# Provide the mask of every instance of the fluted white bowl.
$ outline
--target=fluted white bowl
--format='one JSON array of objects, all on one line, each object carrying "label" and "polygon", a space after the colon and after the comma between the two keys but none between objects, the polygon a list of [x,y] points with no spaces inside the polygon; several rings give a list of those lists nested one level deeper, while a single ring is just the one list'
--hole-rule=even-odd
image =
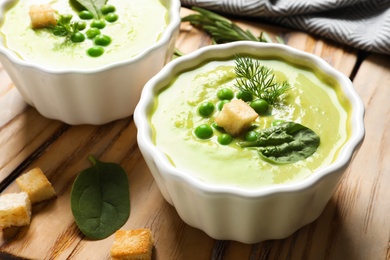
[{"label": "fluted white bowl", "polygon": [[[144,84],[153,76],[171,59],[181,20],[180,15],[180,0],[162,0],[163,5],[168,8],[168,25],[157,42],[140,53],[125,60],[107,64],[101,67],[90,69],[76,69],[71,67],[66,69],[55,69],[22,59],[12,51],[5,46],[4,39],[0,36],[0,61],[8,74],[26,102],[37,109],[39,113],[48,118],[60,120],[66,123],[74,125],[83,124],[102,124],[119,119],[131,116],[138,101]],[[7,7],[18,1],[16,0],[8,0],[0,2],[0,23],[2,22]]]},{"label": "fluted white bowl", "polygon": [[[175,207],[180,217],[189,225],[202,230],[214,239],[227,240],[233,240],[245,243],[255,243],[266,240],[286,238],[300,228],[317,219],[330,199],[351,159],[353,154],[357,149],[364,136],[364,107],[351,82],[347,77],[332,67],[322,59],[314,55],[300,51],[286,45],[248,42],[237,42],[205,47],[177,59],[171,62],[146,84],[134,114],[134,118],[138,132],[137,137],[140,150],[165,200]],[[349,139],[343,147],[332,164],[313,173],[307,179],[287,184],[280,184],[264,188],[252,189],[220,185],[205,182],[182,170],[175,168],[164,153],[159,149],[153,141],[153,130],[150,121],[150,115],[156,101],[156,95],[182,72],[200,65],[207,60],[228,58],[240,53],[250,53],[254,56],[264,54],[282,58],[292,63],[303,64],[321,71],[338,82],[341,88],[343,97],[351,103],[350,125],[351,133]]]}]

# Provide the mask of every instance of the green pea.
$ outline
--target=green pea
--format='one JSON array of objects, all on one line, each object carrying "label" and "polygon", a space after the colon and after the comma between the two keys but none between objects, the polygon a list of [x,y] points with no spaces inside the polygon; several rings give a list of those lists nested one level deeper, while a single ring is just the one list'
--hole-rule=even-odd
[{"label": "green pea", "polygon": [[227,145],[231,143],[233,139],[232,136],[226,133],[219,135],[217,139],[218,143],[222,145]]},{"label": "green pea", "polygon": [[230,102],[230,100],[220,100],[222,101],[218,102],[217,107],[220,112],[225,104]]},{"label": "green pea", "polygon": [[217,93],[217,97],[221,100],[230,100],[234,97],[234,93],[231,89],[227,88],[224,88],[220,90]]},{"label": "green pea", "polygon": [[87,50],[87,54],[92,57],[97,57],[101,56],[104,52],[104,48],[100,46],[96,46],[92,47]]},{"label": "green pea", "polygon": [[254,131],[250,131],[246,133],[245,136],[245,140],[248,141],[256,141],[258,136],[258,133]]},{"label": "green pea", "polygon": [[268,106],[269,108],[268,102],[263,99],[256,99],[250,103],[250,105],[258,114],[262,114],[264,113],[268,110]]},{"label": "green pea", "polygon": [[253,99],[253,97],[251,93],[246,91],[239,91],[236,95],[237,99],[240,99],[246,102],[252,101]]},{"label": "green pea", "polygon": [[198,110],[199,114],[203,117],[209,117],[214,111],[215,107],[213,103],[211,102],[204,102],[199,105]]},{"label": "green pea", "polygon": [[108,46],[111,42],[111,38],[109,36],[100,34],[98,35],[94,38],[94,42],[96,45],[103,46]]},{"label": "green pea", "polygon": [[213,128],[220,132],[224,132],[225,131],[223,127],[219,126],[216,122],[213,122],[211,125]]},{"label": "green pea", "polygon": [[87,10],[84,10],[80,12],[79,15],[80,19],[86,20],[90,20],[94,18],[94,17],[93,13]]},{"label": "green pea", "polygon": [[105,5],[101,8],[101,12],[106,15],[106,14],[115,12],[116,10],[115,6],[111,5]]},{"label": "green pea", "polygon": [[72,34],[70,38],[72,42],[77,43],[83,42],[85,39],[85,35],[83,33],[79,32],[74,32],[76,33]]},{"label": "green pea", "polygon": [[91,28],[95,28],[102,29],[106,26],[106,24],[104,20],[93,20],[90,25]]},{"label": "green pea", "polygon": [[196,127],[194,132],[196,136],[197,137],[201,139],[207,139],[211,138],[213,134],[213,130],[210,125],[206,124],[203,124]]},{"label": "green pea", "polygon": [[277,126],[285,122],[285,120],[278,119],[273,121],[272,122],[272,126]]},{"label": "green pea", "polygon": [[85,29],[86,27],[86,23],[82,21],[78,21],[77,24],[77,29],[81,31]]},{"label": "green pea", "polygon": [[86,33],[88,39],[92,39],[96,37],[97,35],[101,34],[101,31],[97,28],[91,28],[87,30]]},{"label": "green pea", "polygon": [[118,15],[114,13],[110,13],[106,15],[105,18],[106,21],[112,23],[118,20]]}]

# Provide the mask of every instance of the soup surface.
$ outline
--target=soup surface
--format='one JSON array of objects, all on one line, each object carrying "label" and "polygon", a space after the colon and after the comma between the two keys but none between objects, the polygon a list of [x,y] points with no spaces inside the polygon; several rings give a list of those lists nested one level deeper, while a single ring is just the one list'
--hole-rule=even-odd
[{"label": "soup surface", "polygon": [[[52,68],[96,68],[114,62],[122,61],[138,54],[158,41],[160,36],[167,26],[167,8],[158,0],[107,0],[106,5],[113,5],[116,9],[115,14],[118,15],[118,20],[111,23],[106,21],[106,25],[101,31],[101,33],[110,37],[112,41],[108,46],[104,47],[105,53],[99,57],[91,57],[86,54],[86,50],[94,45],[93,41],[87,39],[83,42],[77,43],[64,44],[64,37],[55,36],[52,32],[46,29],[32,29],[29,13],[30,5],[50,4],[53,9],[60,15],[73,15],[72,21],[80,21],[79,12],[69,0],[18,0],[6,13],[0,28],[1,35],[5,40],[6,47],[12,50],[23,59],[37,63]],[[89,23],[92,21],[85,21]]]},{"label": "soup surface", "polygon": [[260,129],[269,128],[275,120],[284,120],[299,123],[313,130],[320,138],[320,145],[314,154],[303,160],[288,164],[276,164],[267,162],[260,157],[257,151],[239,146],[239,138],[235,138],[229,145],[222,145],[218,143],[217,139],[221,132],[213,128],[213,136],[209,139],[198,139],[194,133],[196,126],[203,124],[212,124],[220,111],[215,109],[214,114],[207,118],[201,116],[198,112],[198,107],[202,102],[209,101],[217,105],[220,101],[217,96],[218,89],[229,88],[238,93],[238,89],[235,84],[234,60],[220,61],[212,61],[194,69],[183,72],[168,86],[161,90],[156,98],[156,102],[150,117],[150,122],[154,131],[154,140],[159,149],[165,153],[175,167],[185,170],[196,177],[206,182],[237,187],[255,188],[278,184],[295,182],[308,177],[315,171],[332,163],[349,136],[349,105],[339,96],[340,91],[339,87],[318,76],[311,70],[289,64],[283,61],[274,59],[261,60],[261,64],[273,69],[276,80],[281,81],[287,79],[291,87],[283,96],[280,102],[267,113],[258,117],[254,123]]}]

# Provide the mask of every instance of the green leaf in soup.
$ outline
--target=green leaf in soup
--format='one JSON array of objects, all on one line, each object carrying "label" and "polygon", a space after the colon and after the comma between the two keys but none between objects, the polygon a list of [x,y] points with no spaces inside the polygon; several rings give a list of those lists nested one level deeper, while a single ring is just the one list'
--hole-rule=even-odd
[{"label": "green leaf in soup", "polygon": [[129,217],[130,213],[130,205],[128,181],[127,174],[120,165],[113,163],[107,163],[96,160],[93,156],[89,156],[90,161],[92,162],[93,166],[82,171],[77,177],[73,185],[71,193],[71,209],[77,225],[85,236],[92,239],[102,239],[108,237],[125,224]]},{"label": "green leaf in soup", "polygon": [[72,8],[73,9],[77,12],[81,12],[81,11],[86,9],[85,7],[78,2],[78,0],[69,0],[69,3]]},{"label": "green leaf in soup", "polygon": [[300,124],[292,122],[286,122],[267,129],[260,130],[256,141],[248,141],[239,143],[243,147],[252,147],[257,149],[261,157],[268,162],[281,164],[292,163],[302,160],[312,155],[317,149],[320,143],[320,137],[312,130]]},{"label": "green leaf in soup", "polygon": [[100,18],[101,14],[101,9],[105,4],[108,1],[106,0],[76,0],[77,2],[83,6],[89,11],[93,13],[95,18]]}]

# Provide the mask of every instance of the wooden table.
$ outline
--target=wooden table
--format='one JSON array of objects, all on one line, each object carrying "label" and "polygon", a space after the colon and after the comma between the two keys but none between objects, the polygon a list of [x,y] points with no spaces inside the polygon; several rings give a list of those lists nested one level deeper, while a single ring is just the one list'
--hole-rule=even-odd
[{"label": "wooden table", "polygon": [[[113,241],[113,236],[97,241],[86,240],[76,227],[70,208],[70,189],[76,175],[82,170],[90,166],[87,156],[92,154],[104,161],[119,163],[128,172],[131,201],[131,215],[123,229],[146,227],[151,228],[155,240],[154,257],[161,260],[172,259],[352,259],[373,260],[390,259],[390,111],[390,56],[370,53],[361,53],[356,50],[300,32],[242,20],[236,22],[244,28],[248,28],[256,34],[262,31],[282,37],[288,45],[320,56],[351,79],[366,108],[365,120],[366,136],[333,197],[318,220],[302,228],[286,239],[263,242],[251,245],[230,241],[217,241],[181,221],[174,208],[164,201],[137,147],[135,126],[131,117],[100,126],[83,125],[72,126],[42,117],[34,108],[25,104],[5,72],[0,68],[0,193],[7,193],[20,191],[14,180],[19,175],[35,167],[40,167],[52,183],[58,194],[57,198],[34,205],[32,221],[30,226],[0,230],[0,259],[14,259],[19,257],[33,259],[109,259],[109,251]],[[185,54],[210,44],[210,38],[205,33],[183,23],[176,46]],[[188,14],[188,9],[182,8],[182,15]]]}]

